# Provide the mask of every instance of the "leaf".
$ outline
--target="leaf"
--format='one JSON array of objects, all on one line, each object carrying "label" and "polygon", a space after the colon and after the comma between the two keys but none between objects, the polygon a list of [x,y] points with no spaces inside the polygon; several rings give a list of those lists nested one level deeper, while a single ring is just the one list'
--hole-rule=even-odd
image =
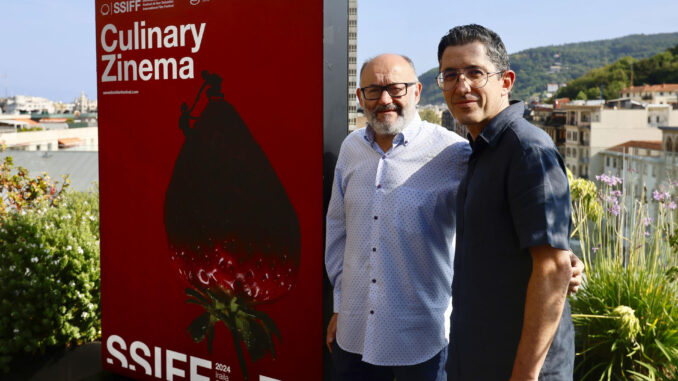
[{"label": "leaf", "polygon": [[196,290],[191,288],[186,288],[185,291],[186,294],[195,298],[205,303],[206,304],[211,304],[210,302],[203,294]]},{"label": "leaf", "polygon": [[[230,331],[232,335],[235,348],[236,352],[243,375],[244,379],[247,380],[248,376],[244,355],[240,343],[243,341],[238,329],[233,329],[237,326],[232,315],[227,317],[228,325],[230,327],[234,327]],[[226,323],[226,321],[223,322]]]},{"label": "leaf", "polygon": [[204,302],[191,298],[185,300],[185,303],[196,304],[204,307],[207,308],[210,306],[208,304],[207,306]]},{"label": "leaf", "polygon": [[212,353],[212,347],[214,336],[214,331],[215,333],[214,327],[214,323],[210,322],[208,327],[207,334],[207,340],[208,350],[211,355]]},{"label": "leaf", "polygon": [[657,339],[655,339],[655,343],[659,349],[669,362],[673,359],[672,358],[668,352],[666,347]]},{"label": "leaf", "polygon": [[187,331],[191,337],[195,342],[199,342],[204,339],[208,329],[208,325],[210,324],[210,316],[209,312],[205,312],[194,319],[187,329]]},{"label": "leaf", "polygon": [[261,311],[252,310],[252,314],[253,314],[262,321],[263,325],[267,332],[271,332],[277,336],[279,341],[282,341],[281,335],[279,330],[277,326],[273,320],[265,313]]}]

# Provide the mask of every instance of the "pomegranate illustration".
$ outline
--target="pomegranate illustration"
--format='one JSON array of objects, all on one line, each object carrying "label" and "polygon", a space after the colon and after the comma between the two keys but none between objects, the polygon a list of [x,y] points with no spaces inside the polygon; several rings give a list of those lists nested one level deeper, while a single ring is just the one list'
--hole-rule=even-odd
[{"label": "pomegranate illustration", "polygon": [[[269,353],[275,358],[274,336],[281,340],[280,334],[272,318],[256,308],[259,304],[272,302],[291,291],[297,277],[300,259],[300,232],[298,218],[281,183],[268,159],[233,106],[225,100],[221,88],[221,79],[218,75],[205,71],[201,74],[205,80],[191,108],[186,103],[182,103],[179,127],[186,139],[177,157],[165,198],[164,219],[171,260],[180,277],[191,286],[185,290],[189,297],[186,302],[200,305],[206,310],[190,324],[187,331],[197,343],[207,338],[208,350],[212,351],[215,324],[220,322],[226,325],[232,336],[242,371],[247,380],[247,372],[242,344],[254,362]],[[204,93],[208,101],[199,117],[193,117],[191,113]]]}]

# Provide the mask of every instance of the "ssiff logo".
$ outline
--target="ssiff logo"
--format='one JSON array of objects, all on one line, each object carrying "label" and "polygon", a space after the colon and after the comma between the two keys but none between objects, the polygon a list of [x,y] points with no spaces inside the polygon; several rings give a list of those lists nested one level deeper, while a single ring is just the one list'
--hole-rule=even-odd
[{"label": "ssiff logo", "polygon": [[125,1],[120,1],[105,3],[101,5],[100,11],[103,16],[105,16],[111,13],[116,14],[122,14],[131,12],[135,12],[139,10],[141,6],[141,0],[123,0]]},{"label": "ssiff logo", "polygon": [[200,4],[201,0],[190,0],[190,4],[192,5],[196,5]]}]

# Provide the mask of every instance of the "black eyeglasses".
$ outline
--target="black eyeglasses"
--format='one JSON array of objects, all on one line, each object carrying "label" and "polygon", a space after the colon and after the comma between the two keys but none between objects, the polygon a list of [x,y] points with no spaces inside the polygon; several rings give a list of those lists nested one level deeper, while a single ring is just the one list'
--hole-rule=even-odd
[{"label": "black eyeglasses", "polygon": [[383,92],[383,91],[387,91],[390,97],[394,98],[398,98],[403,96],[407,94],[407,90],[409,86],[415,85],[418,82],[408,82],[406,83],[393,83],[383,86],[371,86],[360,88],[361,91],[365,100],[376,100],[380,98]]},{"label": "black eyeglasses", "polygon": [[488,73],[479,68],[466,68],[468,69],[456,70],[447,70],[440,73],[436,78],[438,86],[444,91],[448,91],[452,90],[456,87],[462,75],[467,84],[473,88],[483,88],[487,83],[490,76],[505,72],[503,71],[499,71],[491,73]]}]

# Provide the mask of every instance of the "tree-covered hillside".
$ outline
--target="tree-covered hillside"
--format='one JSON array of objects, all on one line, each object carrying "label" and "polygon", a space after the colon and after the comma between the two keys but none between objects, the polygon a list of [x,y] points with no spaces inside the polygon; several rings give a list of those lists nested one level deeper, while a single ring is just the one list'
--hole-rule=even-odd
[{"label": "tree-covered hillside", "polygon": [[[647,35],[641,34],[612,39],[543,47],[524,50],[510,55],[511,67],[516,73],[517,77],[512,95],[513,99],[529,100],[533,95],[543,93],[548,83],[565,83],[582,76],[593,69],[613,63],[624,57],[632,57],[637,60],[651,57],[678,44],[678,33],[666,33]],[[438,72],[438,68],[434,68],[419,76],[423,85],[422,98],[419,104],[433,104],[444,103],[441,91],[436,87],[435,78]],[[636,76],[633,83],[642,83],[640,78]]]},{"label": "tree-covered hillside", "polygon": [[640,60],[630,57],[624,57],[614,63],[590,71],[581,77],[569,82],[566,88],[559,89],[558,97],[568,97],[572,99],[598,99],[600,95],[600,89],[602,85],[603,99],[612,99],[619,98],[622,89],[631,85],[631,72],[633,72],[633,85],[672,83],[678,83],[678,45],[650,58]]}]

